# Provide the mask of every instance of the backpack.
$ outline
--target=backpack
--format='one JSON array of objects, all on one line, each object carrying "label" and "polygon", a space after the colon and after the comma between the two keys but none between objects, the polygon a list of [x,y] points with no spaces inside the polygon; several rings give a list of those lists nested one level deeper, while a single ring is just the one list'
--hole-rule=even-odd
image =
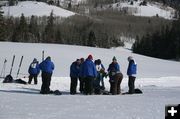
[{"label": "backpack", "polygon": [[13,78],[11,75],[7,75],[3,81],[3,83],[12,83],[14,79]]}]

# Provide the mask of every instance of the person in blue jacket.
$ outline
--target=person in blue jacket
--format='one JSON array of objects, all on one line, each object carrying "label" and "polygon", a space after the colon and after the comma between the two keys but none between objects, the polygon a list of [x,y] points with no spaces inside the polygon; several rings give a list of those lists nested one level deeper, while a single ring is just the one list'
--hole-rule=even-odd
[{"label": "person in blue jacket", "polygon": [[128,66],[127,73],[129,80],[128,79],[129,92],[127,93],[131,94],[135,93],[135,82],[137,71],[137,65],[134,60],[132,56],[129,56],[128,59],[129,65]]},{"label": "person in blue jacket", "polygon": [[93,81],[97,76],[97,72],[94,62],[92,61],[93,59],[92,55],[89,55],[88,57],[83,64],[82,69],[82,75],[84,78],[85,84],[85,88],[84,93],[87,95],[91,95],[93,92]]},{"label": "person in blue jacket", "polygon": [[49,94],[50,92],[50,87],[49,89],[50,86],[51,78],[54,68],[54,64],[51,60],[51,58],[49,55],[45,60],[41,62],[39,66],[42,72],[42,84],[40,93],[43,94]]},{"label": "person in blue jacket", "polygon": [[82,93],[84,93],[85,83],[84,78],[82,73],[84,72],[82,71],[83,69],[84,58],[80,58],[81,63],[80,64],[79,77],[79,83],[80,81],[79,85],[79,89],[80,93],[84,94]]},{"label": "person in blue jacket", "polygon": [[115,56],[114,56],[112,60],[112,62],[109,66],[108,69],[108,73],[110,80],[109,79],[110,85],[110,93],[114,94],[112,95],[119,94],[120,94],[120,86],[123,76],[121,72],[120,71],[120,67]]},{"label": "person in blue jacket", "polygon": [[32,63],[31,63],[29,67],[28,72],[30,75],[29,74],[29,79],[28,84],[31,84],[32,79],[34,78],[34,84],[37,84],[37,77],[40,71],[39,64],[36,58],[35,57]]},{"label": "person in blue jacket", "polygon": [[70,88],[70,94],[74,95],[75,94],[76,94],[77,83],[78,81],[80,70],[80,65],[81,61],[82,60],[78,59],[76,61],[71,64],[70,69],[70,75],[71,79]]}]

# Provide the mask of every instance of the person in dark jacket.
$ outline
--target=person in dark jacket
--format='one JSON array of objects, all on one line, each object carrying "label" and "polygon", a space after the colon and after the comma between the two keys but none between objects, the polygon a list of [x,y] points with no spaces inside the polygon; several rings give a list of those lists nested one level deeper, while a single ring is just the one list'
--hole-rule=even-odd
[{"label": "person in dark jacket", "polygon": [[88,57],[83,64],[82,74],[84,78],[85,84],[85,94],[87,95],[91,95],[93,92],[93,81],[97,76],[97,72],[94,62],[92,61],[93,59],[92,55],[89,55]]},{"label": "person in dark jacket", "polygon": [[80,63],[81,63],[80,59],[77,59],[76,61],[71,64],[70,69],[70,75],[71,79],[70,88],[70,94],[74,95],[75,93],[76,95],[76,90],[79,76],[80,68]]},{"label": "person in dark jacket", "polygon": [[122,73],[120,71],[120,67],[115,56],[114,56],[112,60],[112,63],[109,65],[108,72],[110,80],[109,79],[110,85],[110,93],[114,94],[112,95],[120,94],[121,88],[120,90],[120,85],[123,77]]},{"label": "person in dark jacket", "polygon": [[36,58],[35,57],[33,61],[30,65],[28,71],[30,75],[29,74],[29,79],[28,84],[31,84],[32,79],[34,78],[34,84],[37,84],[37,77],[40,71],[39,64]]},{"label": "person in dark jacket", "polygon": [[82,93],[84,93],[85,83],[84,78],[82,73],[83,73],[82,69],[83,69],[84,58],[81,58],[80,61],[81,61],[80,65],[79,78],[79,83],[80,81],[79,85],[79,89],[80,93],[84,94]]},{"label": "person in dark jacket", "polygon": [[41,62],[39,66],[42,72],[42,84],[40,93],[43,94],[49,94],[50,92],[50,87],[49,89],[50,86],[51,78],[54,68],[54,64],[51,60],[51,58],[49,55],[45,60]]},{"label": "person in dark jacket", "polygon": [[129,92],[127,93],[131,94],[135,93],[135,82],[137,70],[137,65],[134,60],[132,56],[129,56],[128,59],[129,65],[128,66],[127,73],[129,80],[128,79]]}]

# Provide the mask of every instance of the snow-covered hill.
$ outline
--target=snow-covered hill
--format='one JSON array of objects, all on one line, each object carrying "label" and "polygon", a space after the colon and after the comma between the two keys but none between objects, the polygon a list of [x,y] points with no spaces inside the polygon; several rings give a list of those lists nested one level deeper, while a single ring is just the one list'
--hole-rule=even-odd
[{"label": "snow-covered hill", "polygon": [[[6,74],[9,73],[11,63],[13,55],[16,55],[12,76],[16,77],[17,71],[22,54],[24,57],[19,77],[26,81],[28,80],[27,75],[28,66],[35,57],[41,62],[41,53],[43,49],[45,52],[45,56],[51,56],[52,60],[55,64],[55,69],[50,88],[53,90],[57,89],[63,92],[63,96],[45,95],[40,95],[39,93],[41,85],[41,77],[38,78],[38,85],[3,84],[0,78],[0,119],[72,119],[142,119],[164,119],[165,113],[165,105],[170,104],[175,104],[179,103],[180,95],[178,95],[180,91],[180,63],[178,62],[158,59],[144,56],[132,53],[131,51],[125,48],[116,48],[108,49],[66,45],[50,44],[17,43],[0,42],[0,68],[3,68],[3,63],[5,58],[7,59]],[[138,65],[138,75],[136,81],[136,87],[143,90],[143,94],[137,95],[118,95],[114,96],[110,95],[98,95],[86,96],[78,94],[79,95],[69,95],[70,84],[69,71],[69,67],[72,62],[78,58],[82,57],[86,58],[91,53],[95,59],[101,58],[106,70],[114,55],[117,59],[120,65],[121,70],[124,75],[121,88],[123,93],[128,90],[128,82],[126,74],[127,64],[128,66],[127,57],[132,54]],[[108,78],[105,78],[105,82],[106,90],[109,90],[109,85]]]},{"label": "snow-covered hill", "polygon": [[55,6],[46,4],[47,3],[32,1],[25,1],[23,2],[18,2],[18,4],[14,6],[9,6],[11,7],[6,6],[2,7],[3,12],[4,10],[4,15],[6,16],[10,15],[8,16],[20,17],[22,13],[27,17],[31,17],[32,15],[39,16],[49,16],[52,10],[55,16],[64,17],[68,17],[76,14],[72,12]]},{"label": "snow-covered hill", "polygon": [[143,6],[145,5],[140,5],[142,2],[142,0],[138,0],[137,2],[135,1],[134,0],[132,5],[131,6],[131,2],[120,2],[113,4],[113,7],[114,9],[125,10],[130,14],[137,16],[143,16],[150,17],[157,16],[162,17],[166,19],[173,19],[175,12],[176,11],[172,8],[167,6],[163,6],[162,4],[158,3],[151,3],[147,2],[147,5]]}]

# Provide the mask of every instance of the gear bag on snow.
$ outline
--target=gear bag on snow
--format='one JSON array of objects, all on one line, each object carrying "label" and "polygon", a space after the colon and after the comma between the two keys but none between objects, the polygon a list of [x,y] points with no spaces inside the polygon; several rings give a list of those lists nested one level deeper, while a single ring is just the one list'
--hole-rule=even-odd
[{"label": "gear bag on snow", "polygon": [[11,75],[7,75],[3,81],[3,83],[13,83],[13,77]]},{"label": "gear bag on snow", "polygon": [[16,83],[23,84],[27,84],[27,82],[21,79],[16,79],[15,81],[11,75],[7,75],[3,81],[3,83]]},{"label": "gear bag on snow", "polygon": [[137,88],[135,90],[135,94],[142,94],[143,93],[142,90],[141,90]]}]

